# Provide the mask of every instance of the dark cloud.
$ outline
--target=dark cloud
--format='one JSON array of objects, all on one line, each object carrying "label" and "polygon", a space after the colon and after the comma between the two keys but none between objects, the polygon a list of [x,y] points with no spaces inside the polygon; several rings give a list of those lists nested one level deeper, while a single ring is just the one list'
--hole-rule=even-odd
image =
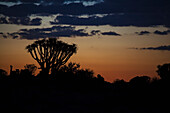
[{"label": "dark cloud", "polygon": [[158,30],[154,31],[154,34],[163,35],[168,35],[169,32],[170,34],[170,30],[165,31],[161,31]]},{"label": "dark cloud", "polygon": [[[153,32],[154,34],[159,35],[168,35],[170,32],[170,30],[162,31],[157,30]],[[142,31],[140,32],[135,32],[136,34],[141,35],[146,35],[152,33],[148,31]]]},{"label": "dark cloud", "polygon": [[0,3],[0,13],[1,15],[4,11],[4,10],[8,8],[9,7],[5,5],[1,5]]},{"label": "dark cloud", "polygon": [[41,0],[0,0],[2,2],[19,2],[17,1],[26,2],[36,2]]},{"label": "dark cloud", "polygon": [[34,4],[18,4],[20,5],[16,5],[9,7],[5,7],[1,8],[1,14],[8,16],[19,17],[23,17],[28,16],[32,14],[35,14],[37,12],[36,9],[38,10],[38,6]]},{"label": "dark cloud", "polygon": [[[79,25],[101,25],[122,26],[152,26],[159,25],[170,26],[170,7],[170,1],[168,0],[137,0],[104,0],[104,2],[90,6],[85,6],[81,3],[62,4],[66,1],[70,1],[68,0],[19,0],[24,3],[22,4],[16,5],[8,7],[4,5],[0,5],[0,14],[2,14],[11,17],[11,16],[18,17],[28,16],[32,14],[47,15],[53,14],[74,15],[85,15],[100,14],[113,14],[115,15],[110,15],[103,17],[97,17],[95,16],[87,18],[80,18],[75,16],[71,17],[67,16],[61,16],[57,17],[57,20],[59,20],[59,23],[55,21],[51,22],[51,24],[60,24]],[[85,1],[93,1],[91,0],[82,0]],[[14,2],[17,0],[11,0]],[[5,0],[0,0],[3,1],[7,1]],[[36,4],[34,3],[38,3],[38,5]]]},{"label": "dark cloud", "polygon": [[[61,24],[78,25],[91,25],[95,26],[102,25],[121,26],[135,26],[144,27],[160,25],[164,25],[168,24],[166,22],[167,17],[166,19],[159,14],[131,14],[117,13],[119,14],[107,15],[103,17],[93,16],[86,18],[75,16],[71,16],[67,15],[57,16],[55,20],[50,22],[53,25]],[[170,20],[170,15],[169,18]]]},{"label": "dark cloud", "polygon": [[92,30],[91,33],[91,35],[100,35],[101,33],[101,31],[99,30]]},{"label": "dark cloud", "polygon": [[7,17],[1,17],[0,20],[0,24],[7,24],[8,22],[6,18]]},{"label": "dark cloud", "polygon": [[[6,5],[0,5],[2,6],[1,9],[0,13],[4,15],[9,16],[19,17],[28,16],[32,14],[60,14],[58,13],[63,14],[68,14],[75,15],[88,14],[86,10],[85,6],[80,3],[76,3],[67,5],[56,4],[46,5],[45,3],[40,5],[38,5],[31,3],[26,3],[24,4],[20,4],[8,7],[4,6]],[[80,10],[77,10],[78,9]]]},{"label": "dark cloud", "polygon": [[3,32],[0,32],[0,34],[3,38],[7,38],[7,34],[6,36]]},{"label": "dark cloud", "polygon": [[[49,3],[49,0],[0,0],[0,2],[15,2],[13,3],[17,2],[16,3],[19,1],[23,3],[43,3],[41,4],[45,3]],[[57,3],[62,3],[66,0],[50,0],[50,2]]]},{"label": "dark cloud", "polygon": [[49,4],[47,3],[54,4],[61,4],[68,3],[66,4],[74,3],[78,2],[76,3],[90,2],[94,2],[99,3],[103,0],[0,0],[0,2],[12,2],[17,3],[19,1],[22,3],[38,3],[42,5],[43,4]]},{"label": "dark cloud", "polygon": [[109,31],[111,32],[103,32],[100,34],[105,35],[112,35],[117,36],[121,36],[121,35],[115,32]]},{"label": "dark cloud", "polygon": [[151,33],[148,31],[142,31],[140,32],[136,32],[136,34],[141,35],[147,35]]},{"label": "dark cloud", "polygon": [[[38,12],[39,13],[49,12],[51,14],[57,13],[68,14],[74,14],[78,15],[85,14],[100,14],[119,13],[160,13],[164,14],[169,13],[170,9],[169,10],[170,2],[170,1],[166,0],[156,0],[156,3],[155,0],[141,0],[137,1],[133,0],[105,0],[99,4],[96,4],[92,6],[86,6],[86,7],[80,3],[72,3],[67,5],[63,5],[64,2],[69,0],[26,0],[19,0],[25,4],[16,5],[8,8],[7,8],[6,13],[7,15],[9,11],[9,15],[11,11],[14,10],[13,12],[17,10],[18,12],[17,13],[21,14],[21,12],[27,14],[34,13],[34,14]],[[99,1],[97,0],[79,0],[82,1]],[[36,5],[33,3],[40,3],[40,5]],[[27,8],[27,7],[29,7],[29,11]],[[71,0],[69,1],[73,1],[75,0]],[[25,7],[26,7],[25,10],[24,7]],[[5,0],[1,0],[3,1]]]},{"label": "dark cloud", "polygon": [[43,19],[39,18],[35,18],[31,20],[30,25],[41,25],[41,20]]},{"label": "dark cloud", "polygon": [[41,25],[42,18],[41,20],[41,18],[37,18],[31,19],[28,17],[7,17],[9,18],[5,17],[0,17],[0,24],[10,24],[25,25]]},{"label": "dark cloud", "polygon": [[121,36],[121,35],[117,33],[112,31],[106,32],[102,32],[99,30],[92,30],[91,33],[91,35],[108,35],[117,36]]},{"label": "dark cloud", "polygon": [[84,29],[80,29],[76,30],[75,27],[69,26],[55,26],[48,28],[44,28],[28,29],[21,29],[20,31],[12,33],[7,34],[13,38],[17,38],[20,37],[20,39],[26,39],[30,40],[35,39],[45,38],[49,37],[47,38],[63,37],[67,37],[82,36],[89,36],[88,32],[87,34],[86,31]]},{"label": "dark cloud", "polygon": [[165,46],[167,45],[164,46],[154,47],[141,48],[136,48],[134,49],[147,50],[165,50],[170,51],[170,45]]}]

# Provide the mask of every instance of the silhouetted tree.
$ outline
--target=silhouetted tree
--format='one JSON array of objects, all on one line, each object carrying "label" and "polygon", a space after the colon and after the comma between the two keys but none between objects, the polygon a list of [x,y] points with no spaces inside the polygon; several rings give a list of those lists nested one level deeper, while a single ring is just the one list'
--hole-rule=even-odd
[{"label": "silhouetted tree", "polygon": [[166,63],[168,64],[158,65],[157,68],[158,68],[157,72],[158,74],[161,78],[161,79],[165,80],[169,80],[170,78],[170,63]]},{"label": "silhouetted tree", "polygon": [[28,70],[31,75],[34,75],[36,70],[37,70],[37,66],[36,66],[33,64],[27,64],[23,67],[27,70]]},{"label": "silhouetted tree", "polygon": [[1,69],[0,70],[0,79],[3,79],[7,77],[7,72],[5,70]]},{"label": "silhouetted tree", "polygon": [[129,84],[133,87],[143,87],[147,86],[150,82],[150,77],[146,76],[137,76],[133,78],[132,78],[129,83],[131,83]]},{"label": "silhouetted tree", "polygon": [[126,83],[123,79],[119,80],[121,79],[116,79],[113,83],[113,85],[117,87],[118,88],[125,88],[126,84],[127,86],[127,81]]},{"label": "silhouetted tree", "polygon": [[121,83],[126,82],[122,79],[116,79],[113,81],[113,85],[115,83],[116,84],[117,83]]},{"label": "silhouetted tree", "polygon": [[101,82],[104,82],[104,78],[99,74],[97,76],[97,80]]},{"label": "silhouetted tree", "polygon": [[77,52],[77,46],[74,44],[70,45],[64,42],[60,41],[55,38],[51,38],[49,39],[45,39],[36,41],[32,44],[27,46],[26,48],[33,58],[37,61],[40,66],[41,70],[42,68],[43,75],[47,76],[51,70],[53,72],[55,71],[53,70],[58,71],[60,67],[66,63],[73,54]]},{"label": "silhouetted tree", "polygon": [[70,63],[67,64],[69,65],[65,65],[61,67],[60,71],[65,72],[73,73],[74,75],[79,69],[80,71],[80,64],[70,62]]},{"label": "silhouetted tree", "polygon": [[93,70],[87,69],[81,69],[77,71],[79,72],[75,73],[80,77],[81,80],[91,80],[94,76],[93,77],[94,73]]}]

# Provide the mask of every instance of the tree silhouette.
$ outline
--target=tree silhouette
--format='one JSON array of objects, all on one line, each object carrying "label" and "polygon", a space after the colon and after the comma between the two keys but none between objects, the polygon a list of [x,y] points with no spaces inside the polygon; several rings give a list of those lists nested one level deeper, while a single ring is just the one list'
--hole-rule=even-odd
[{"label": "tree silhouette", "polygon": [[50,70],[52,72],[57,71],[59,70],[61,66],[65,64],[73,54],[77,52],[77,46],[74,44],[70,45],[64,42],[60,41],[55,38],[48,38],[50,39],[45,39],[36,41],[32,44],[27,46],[26,48],[33,58],[34,59],[37,61],[40,66],[40,67],[42,70],[42,72],[45,76],[49,74]]},{"label": "tree silhouette", "polygon": [[30,74],[34,75],[36,70],[37,70],[37,66],[36,66],[33,64],[26,64],[24,67],[25,69],[29,71]]},{"label": "tree silhouette", "polygon": [[132,88],[133,87],[139,88],[148,86],[148,85],[150,82],[150,77],[146,76],[137,76],[133,78],[129,81],[129,82]]},{"label": "tree silhouette", "polygon": [[166,63],[168,64],[158,65],[157,68],[158,68],[157,72],[158,74],[161,78],[161,79],[165,80],[169,80],[170,78],[170,63]]},{"label": "tree silhouette", "polygon": [[94,75],[94,74],[93,70],[87,69],[79,69],[77,73],[78,76],[79,74],[80,79],[83,80],[89,80],[93,79]]},{"label": "tree silhouette", "polygon": [[80,70],[80,64],[75,63],[72,62],[68,63],[68,64],[61,67],[60,71],[65,72],[73,73],[74,74]]},{"label": "tree silhouette", "polygon": [[1,69],[0,70],[0,79],[3,79],[7,77],[7,72],[5,70]]},{"label": "tree silhouette", "polygon": [[104,78],[99,74],[98,73],[97,78],[98,80],[102,82],[104,82]]}]

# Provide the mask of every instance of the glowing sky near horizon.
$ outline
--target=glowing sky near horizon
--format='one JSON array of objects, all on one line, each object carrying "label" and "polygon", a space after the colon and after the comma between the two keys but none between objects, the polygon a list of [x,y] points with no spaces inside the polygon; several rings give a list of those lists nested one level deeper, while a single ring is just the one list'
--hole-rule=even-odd
[{"label": "glowing sky near horizon", "polygon": [[[101,36],[81,37],[67,38],[61,37],[60,39],[66,42],[70,43],[74,43],[78,45],[78,53],[69,60],[80,64],[82,68],[88,68],[94,70],[95,75],[100,74],[108,81],[112,82],[116,79],[123,79],[127,80],[127,81],[135,76],[140,76],[145,75],[153,77],[157,76],[156,69],[157,65],[165,63],[170,62],[170,52],[168,51],[139,50],[131,49],[129,48],[136,47],[146,47],[151,46],[155,47],[159,45],[169,45],[169,35],[163,36],[158,36],[153,34],[144,36],[139,36],[134,33],[135,28],[137,32],[144,28],[134,27],[113,27],[109,28],[109,26],[103,26],[97,27],[88,28],[88,30],[93,29],[102,29],[107,31],[106,28],[111,29],[111,28],[115,31],[123,35],[119,37],[113,36]],[[25,64],[34,64],[38,65],[32,58],[30,54],[26,52],[25,47],[26,45],[30,44],[35,40],[31,40],[3,39],[1,36],[0,47],[0,59],[4,59],[0,61],[0,67],[8,71],[9,73],[9,65],[14,65],[14,69],[18,68],[23,69]],[[156,29],[166,29],[161,27],[154,28],[146,28],[150,31],[154,31]],[[0,28],[1,32],[4,28]],[[11,31],[13,31],[12,29],[11,27]]]}]

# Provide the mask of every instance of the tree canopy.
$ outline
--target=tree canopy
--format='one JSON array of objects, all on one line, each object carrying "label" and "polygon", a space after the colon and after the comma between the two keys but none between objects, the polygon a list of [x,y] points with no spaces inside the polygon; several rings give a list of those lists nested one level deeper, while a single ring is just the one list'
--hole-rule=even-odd
[{"label": "tree canopy", "polygon": [[161,79],[165,80],[169,80],[170,78],[170,63],[165,63],[167,64],[159,65],[157,66],[158,70],[157,71],[158,75],[162,78]]},{"label": "tree canopy", "polygon": [[33,59],[37,61],[40,66],[40,70],[41,68],[43,73],[48,75],[51,72],[58,71],[62,65],[63,65],[69,60],[71,56],[77,52],[77,48],[76,44],[68,44],[55,38],[48,38],[50,39],[46,39],[35,41],[33,44],[26,46],[26,48],[31,55]]}]

